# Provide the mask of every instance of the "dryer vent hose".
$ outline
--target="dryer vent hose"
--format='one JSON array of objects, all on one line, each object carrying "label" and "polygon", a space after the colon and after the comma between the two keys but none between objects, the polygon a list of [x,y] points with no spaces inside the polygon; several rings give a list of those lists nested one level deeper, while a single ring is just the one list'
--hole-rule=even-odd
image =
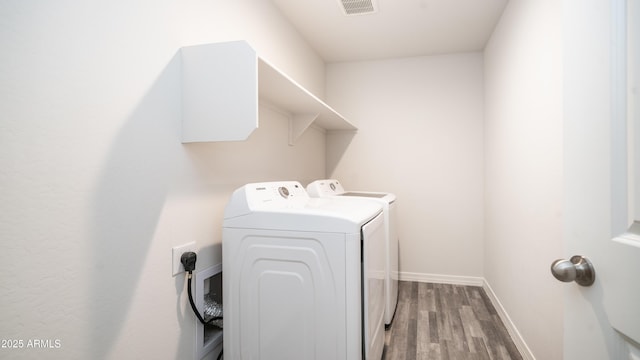
[{"label": "dryer vent hose", "polygon": [[222,305],[217,303],[209,294],[205,294],[203,301],[204,315],[204,320],[208,323],[211,319],[218,318],[210,322],[210,324],[214,325],[220,328],[223,328],[223,318],[222,320],[223,313],[223,309]]}]

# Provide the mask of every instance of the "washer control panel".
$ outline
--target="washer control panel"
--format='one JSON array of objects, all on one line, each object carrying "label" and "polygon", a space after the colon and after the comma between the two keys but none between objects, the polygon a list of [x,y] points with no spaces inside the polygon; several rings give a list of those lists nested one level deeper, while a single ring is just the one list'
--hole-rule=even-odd
[{"label": "washer control panel", "polygon": [[339,181],[334,179],[327,179],[325,180],[317,180],[307,186],[307,190],[310,195],[314,197],[322,197],[340,195],[344,193],[345,191],[343,187]]}]

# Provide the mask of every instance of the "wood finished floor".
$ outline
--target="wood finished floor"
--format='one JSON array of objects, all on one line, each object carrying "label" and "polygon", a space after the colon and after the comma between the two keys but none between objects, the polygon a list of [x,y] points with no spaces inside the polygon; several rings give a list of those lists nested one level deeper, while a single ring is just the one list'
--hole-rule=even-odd
[{"label": "wood finished floor", "polygon": [[395,316],[391,325],[385,333],[385,348],[383,360],[417,360],[421,359],[438,360],[514,360],[522,358],[493,306],[482,287],[457,285],[408,282],[400,281],[398,303]]}]

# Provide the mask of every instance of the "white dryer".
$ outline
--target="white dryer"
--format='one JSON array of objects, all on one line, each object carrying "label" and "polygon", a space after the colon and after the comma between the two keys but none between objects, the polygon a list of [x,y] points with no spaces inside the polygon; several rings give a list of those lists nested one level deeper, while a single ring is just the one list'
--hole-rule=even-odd
[{"label": "white dryer", "polygon": [[372,201],[380,203],[383,208],[383,214],[385,221],[385,255],[386,259],[385,278],[385,324],[390,326],[397,306],[399,273],[398,272],[398,251],[399,241],[397,231],[397,207],[395,194],[382,192],[346,191],[338,180],[332,179],[325,179],[323,180],[317,180],[307,185],[306,190],[311,197],[332,198],[354,198]]},{"label": "white dryer", "polygon": [[294,181],[247,184],[234,192],[225,210],[223,228],[223,263],[224,355],[230,359],[293,360],[362,359],[381,360],[384,344],[384,224],[381,205],[372,202],[368,203],[346,199],[330,199],[310,198],[301,184]]}]

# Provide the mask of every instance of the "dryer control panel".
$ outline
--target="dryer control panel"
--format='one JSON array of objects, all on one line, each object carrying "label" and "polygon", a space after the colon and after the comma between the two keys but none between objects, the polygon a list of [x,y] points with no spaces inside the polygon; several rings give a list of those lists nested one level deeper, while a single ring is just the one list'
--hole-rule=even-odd
[{"label": "dryer control panel", "polygon": [[252,211],[267,209],[272,209],[304,206],[309,201],[309,197],[303,186],[298,181],[280,181],[276,182],[250,183],[236,190],[233,194],[225,210],[226,217],[231,217],[246,214]]},{"label": "dryer control panel", "polygon": [[300,183],[293,181],[288,181],[286,182],[273,182],[248,184],[245,186],[247,194],[247,199],[250,205],[259,205],[265,203],[276,201],[293,201],[300,198],[308,199],[309,198],[305,190]]}]

